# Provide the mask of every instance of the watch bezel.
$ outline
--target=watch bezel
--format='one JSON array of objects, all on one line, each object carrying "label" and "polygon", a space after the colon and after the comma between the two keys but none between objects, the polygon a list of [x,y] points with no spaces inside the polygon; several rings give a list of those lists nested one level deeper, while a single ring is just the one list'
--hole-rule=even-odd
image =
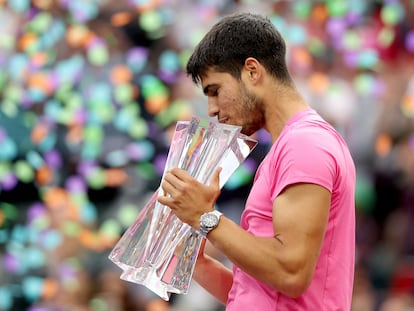
[{"label": "watch bezel", "polygon": [[205,213],[200,216],[200,230],[201,234],[205,237],[210,231],[217,227],[222,213],[216,210],[213,211]]}]

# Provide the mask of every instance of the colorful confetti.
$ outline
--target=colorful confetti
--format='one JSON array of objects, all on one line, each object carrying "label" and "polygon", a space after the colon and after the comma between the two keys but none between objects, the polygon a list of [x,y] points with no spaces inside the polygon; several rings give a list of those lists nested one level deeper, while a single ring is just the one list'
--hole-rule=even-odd
[{"label": "colorful confetti", "polygon": [[[376,111],[384,108],[384,119],[391,115],[389,106],[409,123],[414,121],[414,97],[413,82],[405,81],[407,86],[390,105],[381,102],[394,91],[386,73],[403,57],[408,65],[414,57],[414,3],[409,1],[268,1],[209,1],[123,0],[114,2],[99,0],[0,0],[0,18],[3,27],[0,36],[0,248],[5,251],[0,253],[0,310],[14,310],[23,303],[24,310],[37,311],[53,310],[47,305],[68,292],[75,296],[86,282],[82,278],[88,271],[93,255],[103,258],[146,203],[143,199],[153,192],[163,172],[168,146],[168,132],[177,120],[189,119],[193,114],[205,114],[206,100],[183,80],[185,64],[192,50],[210,26],[223,14],[243,8],[266,13],[283,34],[288,46],[288,59],[292,72],[310,103],[326,112],[325,116],[351,140],[353,131],[362,131],[351,123],[360,109],[365,111],[367,98],[378,103],[365,117],[374,118]],[[363,144],[376,159],[385,159],[394,153],[396,140],[390,128],[377,126],[374,140]],[[264,150],[247,160],[227,183],[223,191],[234,192],[249,185]],[[360,175],[357,187],[357,202],[366,213],[372,212],[374,202],[373,183],[367,175]],[[110,303],[100,296],[91,296],[84,300],[94,311],[109,308]],[[324,98],[329,98],[336,102],[326,105]],[[265,145],[270,143],[269,137],[261,137]],[[362,129],[370,122],[361,122],[357,125]],[[347,81],[347,88],[342,88],[343,81]],[[404,65],[398,68],[404,73]]]}]

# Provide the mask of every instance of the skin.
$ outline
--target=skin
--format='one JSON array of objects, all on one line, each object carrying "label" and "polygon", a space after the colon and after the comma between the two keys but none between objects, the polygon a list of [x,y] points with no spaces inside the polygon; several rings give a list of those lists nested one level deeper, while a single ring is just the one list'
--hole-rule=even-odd
[{"label": "skin", "polygon": [[[291,185],[284,189],[273,203],[273,213],[274,237],[257,237],[244,230],[238,225],[225,216],[221,217],[218,226],[207,235],[208,240],[230,260],[247,273],[291,297],[299,297],[310,285],[322,244],[329,213],[331,194],[327,189],[315,184],[302,183]],[[286,123],[295,113],[309,107],[292,85],[281,83],[268,74],[259,61],[253,58],[247,58],[239,80],[227,73],[217,72],[212,69],[208,70],[202,78],[202,87],[208,99],[208,112],[211,117],[217,117],[219,122],[241,126],[244,134],[250,135],[263,128],[270,133],[273,142],[277,139]],[[216,171],[208,185],[200,184],[186,172],[178,168],[174,168],[166,174],[161,186],[170,196],[161,195],[158,199],[160,203],[169,206],[179,219],[199,230],[199,219],[202,214],[213,210],[216,200],[220,194],[219,181],[220,170]],[[232,284],[232,271],[204,253],[202,248],[194,272],[194,279],[221,302],[225,303]]]}]

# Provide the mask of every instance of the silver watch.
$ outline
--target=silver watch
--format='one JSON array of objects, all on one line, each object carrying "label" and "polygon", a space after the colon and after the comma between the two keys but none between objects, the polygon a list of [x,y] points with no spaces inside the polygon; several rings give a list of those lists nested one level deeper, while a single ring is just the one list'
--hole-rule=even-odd
[{"label": "silver watch", "polygon": [[209,212],[202,215],[201,214],[200,221],[200,232],[202,236],[206,237],[208,233],[212,230],[217,227],[220,218],[223,214],[220,212],[216,210]]}]

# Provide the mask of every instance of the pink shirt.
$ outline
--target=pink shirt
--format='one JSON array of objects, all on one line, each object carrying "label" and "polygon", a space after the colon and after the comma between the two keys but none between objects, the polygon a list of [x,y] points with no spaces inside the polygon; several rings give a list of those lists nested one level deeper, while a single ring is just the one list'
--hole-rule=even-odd
[{"label": "pink shirt", "polygon": [[254,183],[241,219],[241,226],[249,232],[257,236],[266,237],[274,236],[272,217],[273,201],[286,186],[300,182],[318,184],[330,190],[332,195],[329,219],[325,234],[322,248],[311,285],[300,298],[293,299],[288,297],[262,282],[256,280],[235,266],[233,285],[227,301],[227,311],[303,311],[350,311],[353,285],[355,249],[355,215],[354,202],[355,180],[355,167],[345,142],[337,132],[311,108],[298,113],[291,118],[257,170]]}]

